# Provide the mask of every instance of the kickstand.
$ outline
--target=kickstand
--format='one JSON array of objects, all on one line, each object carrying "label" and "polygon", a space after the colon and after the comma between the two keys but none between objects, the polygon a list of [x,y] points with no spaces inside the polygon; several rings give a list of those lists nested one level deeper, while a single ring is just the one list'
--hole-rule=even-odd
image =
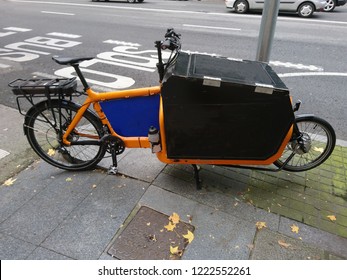
[{"label": "kickstand", "polygon": [[109,175],[116,175],[118,171],[117,162],[117,158],[115,146],[115,143],[110,143],[110,149],[112,160],[112,165],[109,167],[108,172]]},{"label": "kickstand", "polygon": [[201,181],[199,177],[199,175],[200,167],[195,164],[192,164],[194,171],[194,176],[196,184],[196,186],[197,190],[201,190],[202,189],[201,185]]}]

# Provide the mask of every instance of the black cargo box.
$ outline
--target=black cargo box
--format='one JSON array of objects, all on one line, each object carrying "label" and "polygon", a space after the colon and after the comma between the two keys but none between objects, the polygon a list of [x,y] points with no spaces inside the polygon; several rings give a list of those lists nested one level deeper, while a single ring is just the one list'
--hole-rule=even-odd
[{"label": "black cargo box", "polygon": [[240,61],[219,57],[189,53],[180,53],[174,66],[169,69],[163,80],[162,94],[167,151],[167,157],[171,159],[219,159],[242,160],[265,160],[277,153],[294,120],[294,116],[288,89],[271,67],[264,63],[252,61]]}]

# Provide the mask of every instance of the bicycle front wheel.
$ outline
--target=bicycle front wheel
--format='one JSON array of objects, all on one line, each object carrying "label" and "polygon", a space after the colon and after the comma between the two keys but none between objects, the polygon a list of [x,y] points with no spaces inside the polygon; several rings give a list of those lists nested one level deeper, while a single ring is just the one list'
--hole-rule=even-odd
[{"label": "bicycle front wheel", "polygon": [[69,136],[68,140],[76,143],[75,145],[67,146],[62,143],[62,136],[76,114],[80,107],[74,103],[62,100],[42,101],[30,109],[26,115],[24,127],[24,131],[31,146],[36,153],[44,160],[50,164],[59,168],[72,171],[77,171],[90,169],[96,166],[99,161],[104,157],[106,150],[105,145],[95,144],[91,143],[96,142],[102,137],[103,133],[102,125],[100,121],[91,111],[87,110],[78,124]]},{"label": "bicycle front wheel", "polygon": [[[278,167],[283,167],[284,170],[295,172],[305,171],[316,167],[323,163],[331,154],[335,146],[336,138],[334,130],[330,124],[323,119],[313,116],[298,116],[295,120],[299,130],[299,134],[297,139],[292,139],[287,145],[280,159],[273,163]],[[284,165],[285,161],[294,153],[293,156],[286,165]]]}]

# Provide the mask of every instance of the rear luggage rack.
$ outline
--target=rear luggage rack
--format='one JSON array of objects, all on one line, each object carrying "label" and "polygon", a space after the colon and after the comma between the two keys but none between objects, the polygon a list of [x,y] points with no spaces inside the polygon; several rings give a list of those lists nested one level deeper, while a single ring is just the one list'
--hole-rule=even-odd
[{"label": "rear luggage rack", "polygon": [[16,95],[45,95],[43,96],[52,95],[59,95],[57,94],[69,95],[75,92],[77,87],[77,82],[75,76],[74,78],[64,79],[17,79],[9,83],[9,87],[12,87],[12,92]]},{"label": "rear luggage rack", "polygon": [[25,108],[24,104],[29,102],[32,106],[34,106],[43,100],[59,99],[63,100],[67,99],[71,101],[72,96],[79,96],[83,93],[77,91],[77,83],[76,77],[71,78],[39,79],[17,79],[9,83],[8,86],[12,88],[12,93],[18,97],[16,98],[18,109],[21,115],[26,115],[23,111]]}]

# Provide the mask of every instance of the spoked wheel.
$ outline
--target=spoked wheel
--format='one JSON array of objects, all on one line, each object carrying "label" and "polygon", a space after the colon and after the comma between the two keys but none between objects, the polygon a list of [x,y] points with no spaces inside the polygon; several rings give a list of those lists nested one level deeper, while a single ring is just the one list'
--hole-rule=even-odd
[{"label": "spoked wheel", "polygon": [[[102,125],[99,119],[90,111],[86,111],[81,120],[67,140],[76,142],[83,141],[80,145],[75,145],[67,146],[61,143],[62,136],[80,107],[73,103],[65,101],[55,100],[50,101],[44,101],[39,103],[28,111],[25,119],[24,130],[30,144],[36,153],[44,160],[52,165],[63,169],[72,171],[85,170],[92,168],[102,159],[106,151],[106,146],[96,144],[98,140],[102,137],[103,133]],[[59,110],[61,110],[61,116],[59,116]]]},{"label": "spoked wheel", "polygon": [[[278,167],[283,167],[284,170],[295,172],[308,170],[316,167],[324,162],[331,154],[335,146],[336,138],[334,130],[329,123],[324,120],[314,116],[303,116],[295,118],[299,131],[297,139],[292,139],[287,145],[280,159],[273,163]],[[283,166],[287,159],[293,155],[293,156],[285,166]]]},{"label": "spoked wheel", "polygon": [[335,8],[336,5],[335,0],[328,0],[325,2],[327,2],[324,8],[324,11],[328,12],[332,12]]}]

